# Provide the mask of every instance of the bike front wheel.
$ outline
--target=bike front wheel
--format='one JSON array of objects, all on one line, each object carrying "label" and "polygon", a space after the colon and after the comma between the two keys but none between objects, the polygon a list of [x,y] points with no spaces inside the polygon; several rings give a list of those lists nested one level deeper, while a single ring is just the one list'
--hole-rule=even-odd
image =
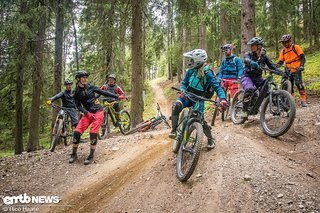
[{"label": "bike front wheel", "polygon": [[176,167],[176,171],[177,177],[179,181],[184,182],[188,180],[193,173],[196,167],[198,160],[200,156],[200,152],[203,139],[203,129],[202,125],[198,122],[193,122],[189,127],[187,130],[187,134],[186,141],[183,141],[181,145],[177,156]]},{"label": "bike front wheel", "polygon": [[182,139],[182,129],[183,125],[182,122],[185,118],[186,117],[187,117],[189,111],[186,107],[180,114],[178,123],[179,125],[177,129],[177,136],[173,142],[172,146],[172,150],[175,154],[178,153],[181,143]]},{"label": "bike front wheel", "polygon": [[62,119],[58,119],[60,120],[57,120],[53,128],[52,135],[51,139],[50,148],[49,148],[52,153],[55,149],[55,148],[61,141],[60,133],[62,132],[63,123]]},{"label": "bike front wheel", "polygon": [[287,79],[283,81],[281,85],[281,89],[287,91],[290,95],[292,92],[292,84],[289,79]]},{"label": "bike front wheel", "polygon": [[123,135],[125,135],[131,128],[131,117],[128,111],[124,110],[123,110],[121,111],[120,112],[120,117],[121,121],[120,130]]},{"label": "bike front wheel", "polygon": [[243,111],[243,98],[244,92],[243,90],[239,90],[234,96],[234,97],[231,104],[231,119],[234,124],[241,124],[245,122],[245,118],[244,120],[241,115]]},{"label": "bike front wheel", "polygon": [[266,98],[262,104],[261,108],[260,119],[262,129],[264,133],[272,137],[276,137],[280,136],[284,134],[289,130],[292,125],[295,118],[296,110],[294,101],[292,96],[287,91],[281,90],[275,90]]}]

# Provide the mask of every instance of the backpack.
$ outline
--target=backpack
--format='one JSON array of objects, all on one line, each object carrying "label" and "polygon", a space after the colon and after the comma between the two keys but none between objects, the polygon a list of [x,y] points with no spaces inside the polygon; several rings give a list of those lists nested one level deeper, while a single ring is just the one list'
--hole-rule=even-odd
[{"label": "backpack", "polygon": [[[210,86],[210,84],[208,84],[206,88],[204,85],[205,84],[204,80],[204,77],[202,77],[199,81],[194,84],[192,88],[196,88],[197,87],[199,83],[201,83],[203,90],[204,88],[203,92],[204,94],[202,96],[208,99],[211,99],[214,94],[214,92]],[[205,75],[209,72],[211,72],[214,77],[216,77],[216,75],[211,68],[209,69],[204,71]],[[195,71],[191,74],[193,75],[197,75],[198,70],[193,70]],[[192,85],[193,83],[194,79],[191,83]]]},{"label": "backpack", "polygon": [[[118,94],[118,88],[119,88],[117,84],[114,85],[114,90],[115,94]],[[108,90],[109,86],[108,84],[103,85],[105,86],[105,90]]]},{"label": "backpack", "polygon": [[[292,47],[292,51],[298,56],[299,56],[295,48],[295,44],[293,44]],[[282,54],[284,57],[285,53],[285,47],[282,51]]]},{"label": "backpack", "polygon": [[[235,56],[234,58],[233,56],[233,62],[236,66],[236,71],[238,74],[238,68],[237,64],[238,66],[236,59],[240,57]],[[224,63],[226,62],[226,58],[221,62]]]}]

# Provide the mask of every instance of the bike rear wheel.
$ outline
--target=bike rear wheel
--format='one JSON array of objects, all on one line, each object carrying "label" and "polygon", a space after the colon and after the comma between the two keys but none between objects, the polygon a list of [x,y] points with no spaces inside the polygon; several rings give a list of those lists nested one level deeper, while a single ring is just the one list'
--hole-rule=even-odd
[{"label": "bike rear wheel", "polygon": [[245,122],[245,118],[244,120],[241,116],[243,109],[243,98],[244,92],[243,90],[239,90],[234,96],[234,97],[231,104],[231,119],[234,124],[241,124]]},{"label": "bike rear wheel", "polygon": [[175,140],[173,142],[172,146],[172,150],[175,154],[178,153],[181,143],[182,139],[182,128],[183,124],[181,123],[185,118],[185,116],[186,118],[188,114],[188,110],[186,107],[180,114],[178,124],[180,124],[177,129],[177,136]]},{"label": "bike rear wheel", "polygon": [[287,91],[281,90],[275,90],[266,98],[262,104],[260,116],[260,120],[262,129],[264,133],[272,137],[277,137],[282,135],[288,131],[292,125],[295,118],[296,110],[294,101],[292,96]]},{"label": "bike rear wheel", "polygon": [[108,113],[109,112],[105,111],[103,121],[100,128],[98,137],[99,137],[100,140],[105,140],[107,138],[109,125],[108,118]]},{"label": "bike rear wheel", "polygon": [[187,131],[187,137],[186,141],[183,141],[180,147],[177,157],[176,167],[176,171],[177,177],[179,181],[184,182],[188,180],[193,173],[196,167],[200,154],[201,147],[203,139],[203,129],[202,125],[198,122],[193,122],[189,127]]},{"label": "bike rear wheel", "polygon": [[56,146],[61,142],[61,139],[60,134],[62,131],[63,122],[62,119],[58,119],[60,120],[57,120],[53,128],[52,135],[51,139],[50,148],[49,148],[52,153],[54,151]]},{"label": "bike rear wheel", "polygon": [[131,117],[128,111],[124,110],[123,110],[121,111],[120,112],[120,117],[121,121],[120,130],[123,135],[125,135],[127,131],[128,132],[131,128]]},{"label": "bike rear wheel", "polygon": [[64,137],[64,142],[65,146],[69,146],[73,141],[73,134],[74,130],[73,126],[69,117],[67,117],[65,121],[64,132],[65,136]]}]

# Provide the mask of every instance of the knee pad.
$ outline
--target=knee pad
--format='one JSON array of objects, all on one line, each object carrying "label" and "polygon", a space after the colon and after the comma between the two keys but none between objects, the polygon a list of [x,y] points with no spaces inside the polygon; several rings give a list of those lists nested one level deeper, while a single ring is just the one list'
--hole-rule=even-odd
[{"label": "knee pad", "polygon": [[182,103],[178,101],[176,102],[172,105],[172,115],[179,115],[183,108]]},{"label": "knee pad", "polygon": [[81,133],[80,133],[76,131],[74,131],[73,144],[79,144],[80,143]]},{"label": "knee pad", "polygon": [[90,144],[92,145],[96,145],[98,140],[98,135],[95,133],[90,133],[90,142],[91,140]]}]

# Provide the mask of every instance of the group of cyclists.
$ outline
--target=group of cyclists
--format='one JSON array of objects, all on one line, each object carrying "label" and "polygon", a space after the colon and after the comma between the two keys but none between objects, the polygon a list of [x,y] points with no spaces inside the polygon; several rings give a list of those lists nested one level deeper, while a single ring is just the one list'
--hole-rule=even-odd
[{"label": "group of cyclists", "polygon": [[[233,53],[234,48],[232,44],[226,44],[221,48],[225,55],[220,65],[220,70],[217,78],[207,63],[208,57],[206,51],[202,49],[196,49],[183,54],[188,69],[182,82],[180,87],[182,92],[172,106],[172,113],[171,117],[172,125],[172,129],[169,137],[174,139],[177,135],[178,122],[180,113],[184,108],[193,106],[195,103],[189,95],[185,95],[185,91],[193,93],[200,96],[204,96],[209,92],[215,92],[219,98],[221,107],[225,107],[229,104],[226,100],[226,96],[224,91],[220,85],[222,80],[227,80],[224,87],[230,91],[232,99],[238,89],[238,84],[233,83],[239,81],[244,89],[243,108],[243,112],[241,116],[244,118],[248,118],[248,106],[253,94],[254,88],[262,85],[264,81],[261,67],[266,65],[271,69],[276,70],[284,64],[291,73],[289,76],[292,85],[296,84],[301,97],[301,105],[307,108],[306,97],[306,93],[302,81],[302,73],[306,59],[302,49],[297,45],[292,43],[292,37],[289,35],[283,35],[280,40],[284,47],[279,56],[279,60],[277,64],[272,63],[263,47],[264,43],[263,39],[259,37],[255,37],[249,40],[250,51],[245,53],[243,61]],[[103,108],[96,100],[97,95],[101,95],[118,99],[125,99],[124,92],[116,83],[116,76],[113,74],[107,76],[106,83],[100,88],[88,83],[88,79],[89,73],[85,71],[77,71],[75,75],[76,83],[76,87],[72,91],[72,80],[65,80],[66,89],[48,100],[47,102],[50,106],[54,100],[62,99],[62,106],[71,109],[78,109],[82,115],[80,121],[75,110],[66,111],[71,116],[72,124],[75,128],[74,135],[72,152],[69,159],[69,163],[74,163],[77,158],[77,151],[81,137],[85,130],[91,125],[90,132],[90,153],[84,162],[85,165],[92,164],[98,137],[98,133],[104,116]],[[214,148],[216,144],[216,139],[212,136],[211,129],[205,121],[203,124],[204,133],[208,139],[207,146],[209,150]],[[116,117],[118,121],[116,125],[120,125],[119,113],[120,109],[119,105],[115,105]],[[200,112],[204,115],[204,102],[200,102]]]},{"label": "group of cyclists", "polygon": [[[62,106],[71,110],[65,110],[71,117],[72,124],[75,128],[73,138],[73,144],[72,153],[70,154],[69,163],[74,163],[77,158],[77,151],[81,138],[81,136],[87,128],[91,125],[90,132],[90,152],[87,158],[85,159],[84,164],[87,165],[92,163],[97,142],[99,130],[103,120],[104,114],[102,106],[97,101],[97,96],[100,95],[113,98],[117,100],[126,99],[123,91],[116,83],[116,76],[113,74],[108,75],[105,84],[100,88],[88,83],[88,79],[89,73],[85,71],[77,71],[75,75],[76,82],[76,86],[74,90],[72,90],[72,81],[68,79],[64,82],[66,87],[65,91],[59,93],[48,100],[46,104],[51,105],[53,101],[54,101],[60,98],[62,101]],[[119,113],[120,109],[119,107],[115,107],[117,114],[117,124],[120,125]],[[82,115],[79,121],[78,114],[75,109],[78,109]]]},{"label": "group of cyclists", "polygon": [[[306,61],[305,56],[301,48],[297,45],[292,43],[292,37],[289,35],[283,35],[280,40],[284,47],[279,56],[279,62],[274,65],[267,55],[266,51],[263,47],[264,43],[263,39],[259,37],[253,37],[247,43],[250,47],[250,51],[246,52],[244,56],[244,67],[242,60],[233,53],[233,44],[225,44],[221,49],[226,54],[221,63],[218,78],[214,76],[207,62],[208,57],[206,51],[201,49],[196,49],[182,55],[186,58],[186,65],[188,69],[181,85],[182,94],[186,91],[199,95],[204,96],[208,87],[218,94],[217,95],[220,100],[221,107],[224,107],[228,104],[224,92],[220,86],[221,80],[227,80],[223,87],[230,90],[232,99],[238,88],[238,84],[233,82],[240,81],[244,90],[242,118],[246,119],[249,114],[248,110],[250,101],[255,88],[259,88],[264,82],[261,67],[267,65],[270,69],[281,72],[278,68],[284,64],[286,68],[290,71],[289,77],[293,87],[295,83],[300,93],[302,107],[307,107],[306,98],[306,93],[302,81],[302,73]],[[183,108],[192,106],[196,103],[185,95],[180,95],[172,107],[172,130],[168,137],[176,139],[179,115]],[[209,150],[214,148],[216,141],[212,136],[209,126],[204,122],[203,126],[204,132],[208,139],[207,146]],[[204,101],[201,104],[201,112],[204,113]],[[292,87],[292,96],[294,91]]]}]

